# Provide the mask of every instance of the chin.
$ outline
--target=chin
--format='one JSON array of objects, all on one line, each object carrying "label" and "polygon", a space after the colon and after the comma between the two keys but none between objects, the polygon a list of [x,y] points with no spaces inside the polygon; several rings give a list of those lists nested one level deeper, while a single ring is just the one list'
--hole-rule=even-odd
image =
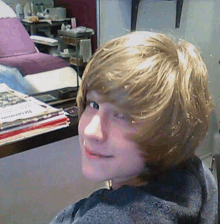
[{"label": "chin", "polygon": [[82,169],[83,175],[86,179],[88,179],[92,181],[99,182],[103,182],[107,180],[106,177],[107,176],[98,175],[97,173],[91,172],[86,171],[88,170]]}]

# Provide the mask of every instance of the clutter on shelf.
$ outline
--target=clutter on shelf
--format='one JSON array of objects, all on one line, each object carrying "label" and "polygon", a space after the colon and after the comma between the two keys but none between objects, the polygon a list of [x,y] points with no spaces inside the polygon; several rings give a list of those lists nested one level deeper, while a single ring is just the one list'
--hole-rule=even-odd
[{"label": "clutter on shelf", "polygon": [[24,9],[22,9],[20,4],[18,3],[16,7],[16,13],[18,18],[22,20],[22,19],[31,20],[35,20],[36,22],[36,18],[37,16],[38,20],[42,20],[44,19],[56,21],[61,21],[66,19],[66,8],[62,7],[52,7],[46,8],[43,2],[29,2],[29,1],[24,5]]}]

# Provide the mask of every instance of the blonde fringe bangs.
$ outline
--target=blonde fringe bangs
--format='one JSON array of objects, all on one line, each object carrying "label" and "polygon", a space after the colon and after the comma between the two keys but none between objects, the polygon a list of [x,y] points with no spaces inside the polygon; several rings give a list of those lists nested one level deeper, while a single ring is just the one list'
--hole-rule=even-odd
[{"label": "blonde fringe bangs", "polygon": [[142,126],[139,132],[135,135],[131,137],[139,146],[141,152],[146,161],[156,164],[162,168],[177,164],[193,154],[196,148],[204,137],[207,131],[209,123],[209,118],[213,105],[208,91],[207,70],[198,50],[193,45],[183,41],[176,42],[162,34],[153,35],[146,38],[141,34],[131,33],[131,34],[112,40],[99,49],[88,64],[83,75],[83,79],[78,94],[77,101],[79,108],[79,117],[85,109],[86,93],[93,89],[103,96],[105,101],[114,103],[122,109],[130,114],[133,120],[142,121]]}]

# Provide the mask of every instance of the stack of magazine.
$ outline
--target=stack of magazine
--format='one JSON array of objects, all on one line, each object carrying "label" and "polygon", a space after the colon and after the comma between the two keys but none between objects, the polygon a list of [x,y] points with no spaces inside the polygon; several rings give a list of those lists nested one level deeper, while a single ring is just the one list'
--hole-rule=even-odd
[{"label": "stack of magazine", "polygon": [[69,126],[69,119],[63,109],[57,109],[50,106],[32,97],[14,90],[10,88],[4,83],[0,83],[0,145],[3,145],[7,143],[17,141],[21,139],[27,138],[54,130]]}]

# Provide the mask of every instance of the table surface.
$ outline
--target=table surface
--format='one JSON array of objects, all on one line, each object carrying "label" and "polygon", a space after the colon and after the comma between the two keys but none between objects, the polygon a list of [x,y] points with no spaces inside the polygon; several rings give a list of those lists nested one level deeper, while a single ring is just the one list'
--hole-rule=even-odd
[{"label": "table surface", "polygon": [[[51,143],[68,138],[74,136],[78,135],[78,117],[73,117],[69,116],[70,121],[70,125],[67,127],[41,134],[22,140],[4,145],[0,147],[0,158],[1,158],[19,153],[38,147]],[[64,109],[75,105],[75,98],[73,97],[68,97],[70,98],[62,99],[57,100],[59,101],[48,103],[54,105],[51,105],[57,108],[62,108]],[[58,91],[60,90],[53,90],[55,91],[50,91],[42,93],[34,94],[32,96],[47,94],[48,93],[58,98],[59,98],[59,94]]]},{"label": "table surface", "polygon": [[56,27],[56,30],[60,28],[60,26],[64,23],[65,25],[70,23],[70,19],[66,19],[64,20],[55,20],[57,21],[51,20],[44,20],[37,22],[32,22],[27,20],[23,20],[21,21],[25,28],[29,30],[30,28],[30,33],[31,35],[35,35],[37,34],[37,30],[42,29],[47,29],[48,33],[45,34],[49,37],[51,37],[51,29],[53,28],[55,29]]},{"label": "table surface", "polygon": [[75,39],[79,38],[80,39],[91,38],[92,35],[94,35],[94,31],[92,29],[88,28],[87,28],[85,32],[81,32],[77,33],[69,31],[58,30],[59,37],[60,36],[62,36],[71,38]]},{"label": "table surface", "polygon": [[36,25],[44,24],[55,25],[64,23],[71,20],[69,19],[71,18],[68,18],[60,20],[56,20],[46,19],[40,20],[37,22],[33,22],[27,19],[25,19],[21,20],[22,23],[28,25],[28,24],[31,25],[35,24]]}]

